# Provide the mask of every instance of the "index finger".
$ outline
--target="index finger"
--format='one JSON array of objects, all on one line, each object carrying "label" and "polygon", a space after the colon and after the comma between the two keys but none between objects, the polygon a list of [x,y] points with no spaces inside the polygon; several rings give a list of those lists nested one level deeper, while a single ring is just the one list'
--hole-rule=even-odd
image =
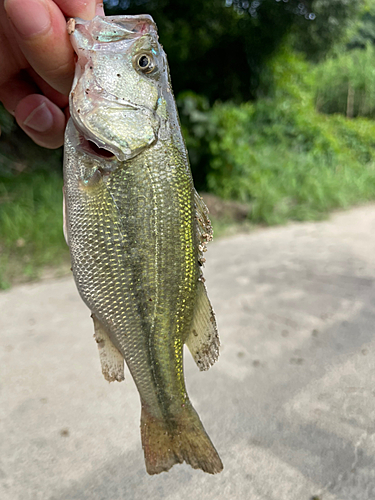
[{"label": "index finger", "polygon": [[86,20],[91,19],[96,15],[102,16],[106,15],[104,13],[103,0],[55,0],[55,2],[59,7],[66,17],[79,17]]}]

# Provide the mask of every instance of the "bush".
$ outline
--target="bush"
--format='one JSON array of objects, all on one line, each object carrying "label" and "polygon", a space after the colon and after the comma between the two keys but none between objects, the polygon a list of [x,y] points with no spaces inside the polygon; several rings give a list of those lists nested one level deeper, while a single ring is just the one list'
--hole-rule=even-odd
[{"label": "bush", "polygon": [[[188,147],[196,141],[204,141],[208,168],[196,163],[197,155],[191,155],[194,176],[204,167],[207,171],[207,185],[209,190],[222,197],[249,203],[251,207],[251,219],[255,222],[270,224],[281,223],[289,219],[300,220],[321,218],[330,210],[375,198],[375,124],[366,118],[351,120],[339,115],[331,116],[319,114],[314,107],[313,80],[309,64],[284,50],[271,64],[275,89],[271,98],[262,98],[253,103],[244,103],[239,106],[229,103],[217,103],[207,112],[199,116],[199,134],[194,127],[198,119],[190,112],[187,140]],[[200,98],[189,95],[190,102],[197,103],[191,109],[197,109]]]},{"label": "bush", "polygon": [[368,44],[364,49],[358,49],[343,53],[334,58],[327,59],[325,62],[318,65],[315,71],[316,84],[315,97],[316,106],[318,111],[329,114],[338,113],[351,117],[363,116],[371,118],[375,118],[375,48],[372,44]]},{"label": "bush", "polygon": [[357,202],[375,198],[375,145],[372,139],[375,135],[375,124],[365,120],[355,124],[341,117],[320,117],[320,124],[312,112],[301,119],[300,115],[293,117],[293,110],[289,107],[289,115],[285,121],[285,108],[273,107],[273,114],[279,114],[280,119],[271,124],[261,124],[257,118],[257,105],[245,104],[238,108],[228,105],[217,105],[212,114],[218,125],[217,136],[210,141],[212,157],[208,183],[210,190],[223,197],[245,201],[252,205],[251,218],[254,222],[270,224],[282,223],[289,219],[300,220],[320,218],[330,210],[339,207],[346,207]]}]

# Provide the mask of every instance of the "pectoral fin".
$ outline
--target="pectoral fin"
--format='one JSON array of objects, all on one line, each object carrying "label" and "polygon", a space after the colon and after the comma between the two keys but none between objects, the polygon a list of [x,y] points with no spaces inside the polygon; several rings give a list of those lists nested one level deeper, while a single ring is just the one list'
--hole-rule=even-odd
[{"label": "pectoral fin", "polygon": [[187,338],[186,343],[194,359],[200,370],[208,370],[215,362],[218,359],[220,342],[219,340],[215,315],[208,297],[206,289],[203,281],[199,281],[197,291],[197,299],[194,311],[191,332]]},{"label": "pectoral fin", "polygon": [[98,345],[100,359],[102,372],[106,380],[110,382],[115,381],[120,381],[124,380],[124,359],[122,355],[113,344],[107,332],[102,324],[94,314],[90,315],[93,319],[95,332],[94,337]]}]

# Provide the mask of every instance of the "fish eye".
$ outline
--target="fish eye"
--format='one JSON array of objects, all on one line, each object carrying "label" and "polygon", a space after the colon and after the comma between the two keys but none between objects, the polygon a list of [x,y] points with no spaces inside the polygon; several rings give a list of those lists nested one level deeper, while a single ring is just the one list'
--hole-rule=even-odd
[{"label": "fish eye", "polygon": [[153,61],[150,55],[146,54],[143,53],[138,56],[136,60],[137,67],[141,70],[146,73],[149,73],[153,71],[154,67]]},{"label": "fish eye", "polygon": [[146,55],[141,55],[138,60],[138,66],[139,64],[140,68],[145,69],[150,65],[150,60],[148,56]]}]

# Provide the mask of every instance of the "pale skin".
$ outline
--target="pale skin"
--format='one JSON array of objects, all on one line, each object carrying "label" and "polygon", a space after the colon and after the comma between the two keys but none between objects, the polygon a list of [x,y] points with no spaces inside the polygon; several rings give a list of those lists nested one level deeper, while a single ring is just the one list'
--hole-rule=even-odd
[{"label": "pale skin", "polygon": [[0,3],[0,100],[4,106],[15,118],[19,126],[39,145],[52,149],[60,147],[63,143],[64,131],[68,115],[68,97],[74,74],[74,53],[70,43],[66,27],[66,18],[79,17],[83,19],[91,19],[96,15],[104,15],[102,0],[6,0]]}]

